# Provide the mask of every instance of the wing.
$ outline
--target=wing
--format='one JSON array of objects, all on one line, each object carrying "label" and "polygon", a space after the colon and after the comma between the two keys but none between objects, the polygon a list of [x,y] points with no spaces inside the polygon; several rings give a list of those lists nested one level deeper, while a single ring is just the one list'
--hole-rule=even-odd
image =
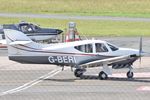
[{"label": "wing", "polygon": [[98,65],[101,64],[111,64],[116,62],[121,61],[128,59],[129,59],[136,56],[137,55],[125,55],[127,56],[122,56],[110,58],[99,60],[94,61],[83,64],[79,65],[82,66],[88,66],[96,64]]}]

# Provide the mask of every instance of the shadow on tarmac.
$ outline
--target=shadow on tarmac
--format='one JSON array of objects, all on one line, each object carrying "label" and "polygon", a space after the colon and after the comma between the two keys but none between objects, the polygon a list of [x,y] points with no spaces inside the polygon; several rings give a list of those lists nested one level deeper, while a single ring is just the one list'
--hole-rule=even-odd
[{"label": "shadow on tarmac", "polygon": [[150,83],[150,77],[146,77],[145,79],[145,77],[141,78],[143,77],[130,79],[126,78],[117,78],[111,77],[107,80],[114,81],[122,81],[135,82],[148,83]]},{"label": "shadow on tarmac", "polygon": [[[104,81],[102,80],[101,80],[97,77],[99,76],[86,75],[84,75],[80,78],[76,78],[62,79],[43,79],[46,81],[50,81],[63,82],[75,82],[77,80],[97,80]],[[109,77],[107,80],[103,80],[106,81],[121,81],[128,82],[126,81],[131,82],[137,82],[146,83],[150,83],[150,77],[143,77],[137,78],[139,77],[135,78],[129,79],[125,77],[125,78],[110,77]]]},{"label": "shadow on tarmac", "polygon": [[75,80],[80,80],[75,78],[76,79],[71,78],[73,79],[44,79],[44,81],[50,81],[63,82],[75,82]]}]

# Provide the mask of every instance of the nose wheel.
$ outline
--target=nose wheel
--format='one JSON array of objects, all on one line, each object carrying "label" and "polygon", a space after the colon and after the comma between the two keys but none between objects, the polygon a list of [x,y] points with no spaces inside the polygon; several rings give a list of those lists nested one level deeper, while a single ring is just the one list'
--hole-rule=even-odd
[{"label": "nose wheel", "polygon": [[132,71],[128,71],[127,74],[127,78],[129,79],[133,78],[134,75]]},{"label": "nose wheel", "polygon": [[103,71],[102,70],[99,74],[99,79],[104,80],[106,80],[108,77],[108,75]]}]

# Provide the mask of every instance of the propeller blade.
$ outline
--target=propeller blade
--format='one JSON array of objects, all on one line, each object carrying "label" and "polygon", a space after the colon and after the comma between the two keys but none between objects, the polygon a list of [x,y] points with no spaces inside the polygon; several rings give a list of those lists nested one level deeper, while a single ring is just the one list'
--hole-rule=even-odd
[{"label": "propeller blade", "polygon": [[140,67],[141,65],[141,57],[140,55],[139,61]]},{"label": "propeller blade", "polygon": [[142,37],[141,35],[140,40],[139,51],[140,56],[142,52]]},{"label": "propeller blade", "polygon": [[141,67],[141,62],[142,50],[142,35],[140,38],[139,51],[139,61]]}]

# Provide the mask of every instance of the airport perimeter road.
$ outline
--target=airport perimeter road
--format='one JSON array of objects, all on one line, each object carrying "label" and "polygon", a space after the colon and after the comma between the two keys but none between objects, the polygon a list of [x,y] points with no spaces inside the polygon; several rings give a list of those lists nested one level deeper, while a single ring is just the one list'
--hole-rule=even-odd
[{"label": "airport perimeter road", "polygon": [[22,13],[0,13],[0,17],[8,17],[23,18],[45,18],[60,19],[73,19],[88,20],[105,20],[120,21],[137,21],[150,22],[150,18],[138,18],[124,17],[117,17],[103,16],[77,16],[69,15],[55,14],[36,14]]},{"label": "airport perimeter road", "polygon": [[125,73],[126,75],[127,70],[114,70],[114,74],[107,80],[100,80],[98,79],[96,74],[100,72],[100,68],[96,68],[88,69],[83,78],[84,79],[81,79],[74,77],[73,72],[72,72],[67,68],[62,72],[60,67],[56,66],[48,65],[37,65],[25,64],[21,64],[11,61],[8,60],[7,56],[1,56],[0,59],[0,100],[100,100],[98,99],[107,100],[149,100],[150,96],[150,62],[149,63],[150,57],[143,58],[143,60],[140,68],[138,62],[136,62],[134,67],[135,77],[134,79],[126,79]]},{"label": "airport perimeter road", "polygon": [[[7,48],[2,48],[4,49],[0,48],[0,57],[3,56],[7,56],[8,55],[7,51],[8,53]],[[1,62],[1,61],[0,60],[0,62]]]}]

